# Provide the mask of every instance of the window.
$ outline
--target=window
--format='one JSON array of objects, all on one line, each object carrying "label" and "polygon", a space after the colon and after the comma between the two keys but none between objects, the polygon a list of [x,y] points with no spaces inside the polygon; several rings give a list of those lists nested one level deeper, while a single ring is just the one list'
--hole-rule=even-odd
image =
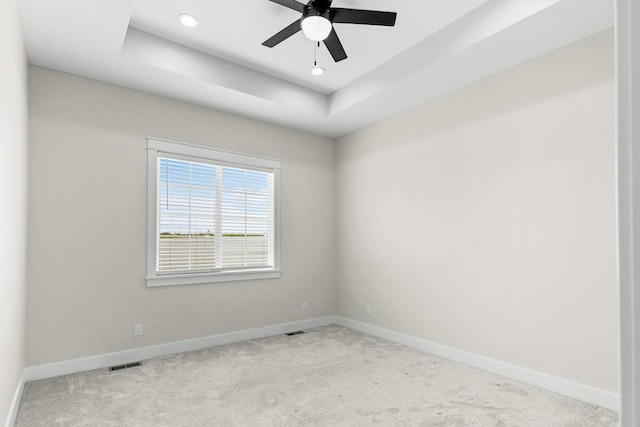
[{"label": "window", "polygon": [[271,278],[279,277],[278,216],[279,161],[277,160],[156,139],[148,138],[148,247],[147,286],[160,286]]}]

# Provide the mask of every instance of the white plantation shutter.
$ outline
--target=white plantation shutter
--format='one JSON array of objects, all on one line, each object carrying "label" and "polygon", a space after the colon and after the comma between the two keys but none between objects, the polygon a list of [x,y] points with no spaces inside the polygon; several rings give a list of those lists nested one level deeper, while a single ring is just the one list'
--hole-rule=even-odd
[{"label": "white plantation shutter", "polygon": [[[155,234],[149,241],[153,246],[154,259],[149,262],[147,281],[169,277],[190,277],[209,274],[227,277],[236,272],[247,273],[265,271],[278,271],[275,200],[276,184],[276,170],[268,167],[276,162],[270,159],[254,158],[236,153],[221,152],[217,150],[150,139],[150,181],[152,168],[155,175],[154,194],[150,194],[150,229]],[[156,146],[200,155],[204,154],[208,157],[196,157],[153,150]],[[253,165],[238,164],[246,156]],[[174,280],[165,284],[183,284]],[[246,280],[244,277],[227,280]],[[223,157],[221,161],[210,157]],[[156,287],[163,284],[149,284]],[[191,283],[207,282],[203,280]]]}]

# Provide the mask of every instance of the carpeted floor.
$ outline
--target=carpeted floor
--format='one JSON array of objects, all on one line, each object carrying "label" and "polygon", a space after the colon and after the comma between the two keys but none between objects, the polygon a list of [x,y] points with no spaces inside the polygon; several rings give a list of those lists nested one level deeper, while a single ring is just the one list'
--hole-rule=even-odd
[{"label": "carpeted floor", "polygon": [[104,369],[33,382],[26,384],[16,423],[18,427],[35,426],[312,426],[545,426],[617,426],[617,413],[581,402],[338,326],[329,326],[308,330],[303,334],[292,336],[281,335],[144,361],[142,366],[111,372]]}]

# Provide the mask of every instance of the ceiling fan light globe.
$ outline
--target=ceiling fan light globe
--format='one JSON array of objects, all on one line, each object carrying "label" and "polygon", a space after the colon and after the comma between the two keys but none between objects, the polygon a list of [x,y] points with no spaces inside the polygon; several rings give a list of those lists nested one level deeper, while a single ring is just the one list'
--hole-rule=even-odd
[{"label": "ceiling fan light globe", "polygon": [[322,67],[316,66],[311,69],[311,74],[316,75],[314,76],[319,76],[325,73],[326,70]]},{"label": "ceiling fan light globe", "polygon": [[301,27],[304,34],[308,39],[315,41],[321,41],[326,39],[330,34],[332,29],[332,25],[330,21],[326,18],[322,16],[317,16],[308,16],[301,21]]}]

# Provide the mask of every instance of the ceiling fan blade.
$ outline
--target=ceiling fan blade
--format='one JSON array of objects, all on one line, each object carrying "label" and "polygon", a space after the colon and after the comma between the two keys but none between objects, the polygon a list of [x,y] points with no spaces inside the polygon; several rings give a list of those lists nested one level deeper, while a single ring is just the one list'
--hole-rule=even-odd
[{"label": "ceiling fan blade", "polygon": [[270,1],[291,9],[295,10],[301,13],[304,11],[305,5],[294,0],[270,0]]},{"label": "ceiling fan blade", "polygon": [[261,44],[264,46],[272,48],[283,41],[295,34],[301,30],[300,22],[301,20],[299,19],[283,29]]},{"label": "ceiling fan blade", "polygon": [[396,21],[397,13],[395,12],[378,11],[354,9],[338,8],[332,8],[330,11],[331,21],[334,23],[341,23],[360,24],[371,25],[394,26]]},{"label": "ceiling fan blade", "polygon": [[323,41],[329,51],[335,62],[341,61],[347,58],[347,55],[334,29],[332,28],[331,32],[328,37]]}]

